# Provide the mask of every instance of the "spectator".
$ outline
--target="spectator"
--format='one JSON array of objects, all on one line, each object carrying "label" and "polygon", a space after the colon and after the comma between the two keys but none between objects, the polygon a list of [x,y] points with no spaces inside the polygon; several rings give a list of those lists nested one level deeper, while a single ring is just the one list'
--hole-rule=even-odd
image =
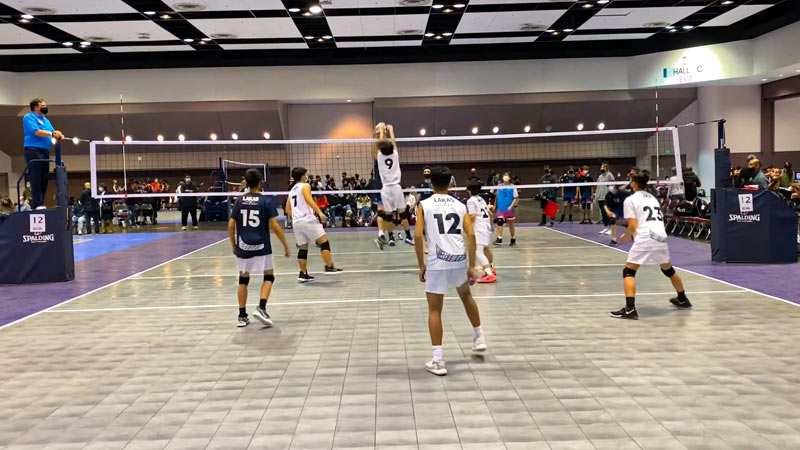
[{"label": "spectator", "polygon": [[[540,194],[540,204],[542,211],[540,226],[545,226],[547,223],[547,215],[543,212],[549,202],[556,202],[556,187],[546,187],[541,189]],[[550,168],[546,167],[544,170],[544,174],[540,180],[540,184],[555,184],[557,181]],[[550,222],[551,228],[554,224],[553,219],[551,217]]]},{"label": "spectator", "polygon": [[113,194],[119,194],[123,193],[123,188],[119,186],[118,180],[114,179],[113,181],[112,179],[112,186],[111,190]]},{"label": "spectator", "polygon": [[[606,194],[611,191],[617,189],[613,186],[599,185],[596,189],[596,198],[601,215],[604,229],[600,231],[600,234],[610,234],[610,219],[605,208],[605,200]],[[608,183],[616,181],[614,175],[611,171],[608,162],[601,163],[600,175],[598,177],[597,181],[603,183]]]},{"label": "spectator", "polygon": [[[748,161],[748,166],[751,170],[751,175],[749,179],[744,182],[748,185],[757,185],[759,190],[766,190],[768,187],[768,181],[765,175],[761,170],[761,164],[759,159],[755,158]],[[688,194],[687,197],[688,200]]]},{"label": "spectator", "polygon": [[[128,218],[127,222],[130,226],[134,226],[138,227],[137,218],[137,210],[136,199],[132,197],[126,197],[125,201],[128,211]],[[130,182],[126,188],[128,193],[135,193],[139,189],[135,180]],[[123,223],[123,227],[126,225]]]},{"label": "spectator", "polygon": [[113,219],[113,200],[103,198],[106,194],[106,188],[105,184],[100,184],[98,190],[100,197],[99,203],[101,224],[100,229],[101,234],[109,233],[113,233],[112,223]]},{"label": "spectator", "polygon": [[25,183],[25,188],[23,191],[22,196],[25,200],[30,201],[32,197],[31,196],[31,185],[29,181]]},{"label": "spectator", "polygon": [[[485,186],[495,186],[499,184],[499,176],[497,172],[498,171],[492,170],[487,177],[486,183]],[[423,200],[422,198],[420,201]]]},{"label": "spectator", "polygon": [[85,226],[86,220],[85,213],[82,205],[76,201],[74,197],[71,197],[69,203],[72,208],[72,226],[73,232],[81,236],[85,230]]},{"label": "spectator", "polygon": [[91,185],[88,181],[84,185],[84,190],[81,195],[80,202],[83,207],[85,213],[87,228],[87,234],[92,234],[92,227],[94,227],[94,234],[100,234],[100,213],[98,201],[99,200],[92,198],[90,189]]},{"label": "spectator", "polygon": [[8,198],[3,198],[0,201],[0,215],[6,216],[11,214],[15,212],[14,203]]},{"label": "spectator", "polygon": [[780,173],[780,186],[786,188],[790,187],[794,182],[795,174],[792,168],[792,164],[788,161],[784,163],[784,167]]},{"label": "spectator", "polygon": [[370,198],[367,194],[360,194],[357,198],[357,208],[359,215],[359,223],[363,226],[368,226],[371,222],[371,218],[372,206]]},{"label": "spectator", "polygon": [[[188,215],[191,215],[192,221],[193,229],[197,230],[198,228],[197,216],[198,202],[198,197],[192,196],[179,196],[179,204],[181,211],[181,218],[182,230],[185,231],[188,223]],[[191,177],[187,174],[182,185],[178,187],[177,193],[196,193],[200,192],[200,188],[192,181]]]},{"label": "spectator", "polygon": [[[579,187],[578,198],[579,204],[581,205],[582,211],[582,217],[581,224],[592,224],[591,219],[591,206],[593,202],[593,187],[590,185],[585,185]],[[593,177],[590,174],[590,169],[588,165],[584,165],[579,177],[578,181],[582,183],[590,183],[594,181]]]},{"label": "spectator", "polygon": [[[423,169],[423,181],[417,185],[417,188],[422,189],[432,189],[431,182],[431,167],[426,165]],[[420,192],[419,202],[420,202],[432,196],[433,193],[430,190],[425,192]]]},{"label": "spectator", "polygon": [[471,183],[472,182],[476,182],[482,185],[484,185],[483,184],[482,180],[478,177],[476,168],[471,168],[470,173],[470,175],[467,180],[467,184]]},{"label": "spectator", "polygon": [[18,198],[18,203],[15,208],[17,210],[20,212],[31,211],[32,209],[30,206],[29,200],[23,197]]},{"label": "spectator", "polygon": [[680,178],[678,177],[676,168],[674,166],[672,169],[672,176],[668,178],[667,182],[670,182],[668,189],[668,198],[671,200],[685,200],[685,195],[684,184]]},{"label": "spectator", "polygon": [[683,174],[684,186],[684,194],[687,201],[692,202],[697,198],[698,192],[698,188],[702,186],[699,177],[694,173],[693,169],[689,165],[685,170]]}]

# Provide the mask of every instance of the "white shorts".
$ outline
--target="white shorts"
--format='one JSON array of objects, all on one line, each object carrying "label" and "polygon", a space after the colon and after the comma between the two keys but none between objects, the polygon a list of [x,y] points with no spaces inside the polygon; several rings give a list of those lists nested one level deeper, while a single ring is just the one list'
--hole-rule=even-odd
[{"label": "white shorts", "polygon": [[487,247],[490,245],[492,234],[491,232],[477,232],[475,233],[476,237],[476,244],[482,246]]},{"label": "white shorts", "polygon": [[638,245],[634,243],[629,252],[629,256],[626,262],[639,265],[660,265],[670,262],[669,250],[667,244],[660,244],[656,245],[651,242],[646,245]]},{"label": "white shorts", "polygon": [[298,247],[312,243],[315,243],[317,239],[318,239],[325,235],[325,231],[320,223],[315,220],[313,221],[305,221],[293,224],[293,231],[296,243]]},{"label": "white shorts", "polygon": [[448,290],[453,287],[459,287],[467,282],[467,271],[466,267],[461,268],[438,270],[427,270],[425,274],[426,282],[426,292],[430,293],[443,295],[447,294]]},{"label": "white shorts", "polygon": [[381,202],[384,213],[399,212],[403,212],[406,208],[406,202],[402,191],[402,187],[398,185],[384,185],[381,190]]},{"label": "white shorts", "polygon": [[261,274],[265,271],[273,269],[273,254],[257,256],[249,258],[237,258],[237,265],[239,273],[257,274]]}]

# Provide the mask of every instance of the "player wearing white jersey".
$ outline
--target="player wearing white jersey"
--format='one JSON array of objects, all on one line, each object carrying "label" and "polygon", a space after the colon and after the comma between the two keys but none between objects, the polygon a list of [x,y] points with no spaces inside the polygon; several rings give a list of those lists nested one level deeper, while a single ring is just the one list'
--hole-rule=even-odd
[{"label": "player wearing white jersey", "polygon": [[[404,241],[410,245],[414,245],[411,238],[409,220],[410,212],[407,207],[401,184],[401,171],[393,126],[381,122],[375,127],[378,139],[376,158],[377,173],[381,180],[381,206],[378,212],[378,219],[379,235],[375,243],[381,251],[387,243],[394,247],[393,230],[396,225],[402,225],[404,232]],[[387,231],[389,235],[388,241],[386,237]]]},{"label": "player wearing white jersey", "polygon": [[477,280],[478,283],[494,283],[496,280],[496,273],[493,266],[493,255],[490,246],[492,234],[492,228],[493,212],[480,195],[482,184],[478,181],[473,180],[468,183],[467,189],[471,195],[467,202],[467,210],[473,221],[475,231],[477,248],[476,249],[476,257],[481,268],[486,273],[483,277]]},{"label": "player wearing white jersey", "polygon": [[285,208],[286,215],[292,217],[293,231],[298,250],[298,262],[300,270],[298,281],[302,283],[314,281],[314,277],[310,276],[307,270],[308,244],[313,242],[320,246],[322,257],[325,263],[325,274],[335,274],[342,271],[334,266],[331,255],[330,244],[322,226],[327,218],[317,205],[311,194],[311,189],[308,183],[307,170],[302,167],[297,167],[292,170],[292,179],[296,182],[290,191]]},{"label": "player wearing white jersey", "polygon": [[679,309],[690,309],[692,306],[685,293],[681,277],[676,272],[670,261],[668,246],[666,242],[667,238],[659,201],[645,190],[649,180],[649,174],[646,170],[631,177],[631,184],[634,194],[627,198],[624,203],[624,216],[628,223],[627,232],[620,238],[620,242],[633,240],[626,266],[623,270],[624,290],[626,298],[626,306],[618,311],[610,312],[611,317],[625,319],[638,319],[638,313],[635,307],[635,274],[641,265],[652,264],[658,264],[662,271],[670,280],[677,293],[677,297],[671,298],[669,302]]},{"label": "player wearing white jersey", "polygon": [[[433,359],[424,365],[427,371],[440,376],[447,374],[442,349],[443,332],[441,315],[444,295],[450,287],[455,287],[473,327],[473,352],[483,352],[487,348],[481,327],[479,311],[469,287],[478,278],[472,268],[475,264],[476,250],[475,232],[471,216],[467,214],[465,206],[453,197],[448,195],[448,187],[453,175],[448,168],[439,166],[432,169],[431,180],[434,195],[420,202],[417,212],[417,219],[415,247],[420,273],[420,281],[425,283],[429,312],[428,321],[433,349]],[[429,252],[426,258],[423,246],[423,239],[427,239]]]}]

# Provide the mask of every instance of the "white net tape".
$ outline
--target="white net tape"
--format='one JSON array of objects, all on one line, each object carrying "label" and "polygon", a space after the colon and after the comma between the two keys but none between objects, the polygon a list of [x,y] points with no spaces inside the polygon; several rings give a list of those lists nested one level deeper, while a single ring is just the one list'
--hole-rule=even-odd
[{"label": "white net tape", "polygon": [[[247,141],[136,141],[126,143],[124,155],[121,142],[90,142],[91,177],[93,192],[100,181],[107,183],[112,179],[123,179],[124,184],[133,179],[143,179],[156,172],[162,178],[169,176],[181,178],[185,172],[205,174],[213,186],[215,177],[224,184],[237,184],[242,180],[224,177],[231,168],[260,167],[266,174],[265,179],[270,186],[287,186],[291,167],[303,166],[313,175],[331,174],[338,182],[340,173],[369,175],[375,160],[375,139],[353,139],[349,140],[269,140]],[[658,128],[498,135],[397,138],[405,184],[409,167],[415,172],[425,165],[471,166],[484,173],[491,167],[499,171],[512,171],[524,165],[565,165],[576,161],[591,162],[595,175],[600,161],[617,160],[636,161],[631,165],[650,170],[653,183],[670,184],[665,179],[674,172],[677,176],[671,183],[681,183],[682,166],[677,127]],[[547,184],[516,184],[517,189],[559,188],[577,186],[625,185],[624,180],[611,183]],[[343,194],[380,193],[378,189],[351,189],[345,190],[316,191],[315,194]],[[177,196],[229,196],[242,194],[221,188],[221,192],[182,193]],[[170,197],[176,193],[147,193],[143,194],[127,194],[128,197]],[[271,191],[271,195],[287,195],[285,190]],[[116,194],[105,198],[125,198],[126,194]],[[403,189],[407,192],[420,191],[424,189]],[[454,191],[465,190],[461,186]]]}]

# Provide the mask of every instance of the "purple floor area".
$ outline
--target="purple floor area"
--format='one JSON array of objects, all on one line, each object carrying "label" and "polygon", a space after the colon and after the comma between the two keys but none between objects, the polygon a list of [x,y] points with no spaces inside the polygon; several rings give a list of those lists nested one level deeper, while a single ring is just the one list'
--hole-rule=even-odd
[{"label": "purple floor area", "polygon": [[[677,237],[669,237],[670,256],[674,265],[718,280],[730,283],[800,305],[800,286],[796,280],[800,280],[800,264],[767,264],[763,265],[749,264],[736,264],[716,263],[711,260],[711,249],[709,244],[705,242],[699,242]],[[606,245],[610,242],[610,236],[597,234],[603,227],[599,225],[557,224],[556,230]],[[632,244],[628,243],[616,247],[626,252]],[[623,233],[624,229],[618,230],[618,234]]]},{"label": "purple floor area", "polygon": [[227,232],[199,232],[177,233],[170,236],[113,252],[100,255],[75,263],[75,280],[65,283],[53,283],[17,286],[3,286],[0,314],[0,327],[68,300],[122,279],[226,238]]}]

